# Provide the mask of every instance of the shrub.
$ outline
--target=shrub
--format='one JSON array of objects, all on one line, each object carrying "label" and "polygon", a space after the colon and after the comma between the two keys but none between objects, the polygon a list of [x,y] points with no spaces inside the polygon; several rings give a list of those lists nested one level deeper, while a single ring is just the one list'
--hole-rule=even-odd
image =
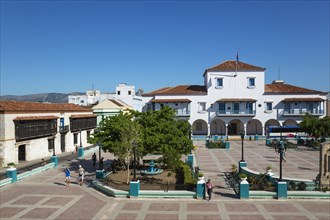
[{"label": "shrub", "polygon": [[295,183],[291,181],[289,184],[289,190],[295,190],[296,188],[296,184]]},{"label": "shrub", "polygon": [[15,168],[16,164],[13,162],[9,162],[11,163],[7,163],[7,166],[14,166]]},{"label": "shrub", "polygon": [[199,177],[203,177],[205,175],[201,172],[199,172],[197,176]]},{"label": "shrub", "polygon": [[247,178],[247,175],[244,173],[240,173],[239,176],[241,179],[246,178]]},{"label": "shrub", "polygon": [[297,145],[292,143],[293,142],[287,142],[286,144],[286,148],[289,149],[293,148],[297,148]]},{"label": "shrub", "polygon": [[296,186],[298,186],[298,190],[304,191],[305,189],[306,191],[306,184],[307,183],[301,182]]},{"label": "shrub", "polygon": [[225,144],[221,141],[210,141],[208,147],[208,148],[212,149],[213,148],[225,148]]},{"label": "shrub", "polygon": [[184,183],[186,185],[195,185],[197,183],[196,179],[193,178],[191,169],[190,169],[188,165],[182,164],[180,168],[181,173],[182,172]]},{"label": "shrub", "polygon": [[233,175],[237,173],[237,168],[238,168],[236,164],[231,164],[231,174]]}]

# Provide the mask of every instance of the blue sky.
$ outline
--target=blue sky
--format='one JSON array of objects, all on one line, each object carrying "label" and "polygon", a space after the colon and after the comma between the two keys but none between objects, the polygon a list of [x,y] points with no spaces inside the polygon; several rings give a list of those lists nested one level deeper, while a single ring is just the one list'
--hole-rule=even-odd
[{"label": "blue sky", "polygon": [[322,91],[330,91],[329,50],[329,1],[266,1],[107,1],[7,1],[1,0],[1,95],[17,95],[52,92],[66,93],[79,91],[84,92],[93,87],[104,92],[114,92],[116,84],[125,82],[148,92],[166,86],[193,84],[202,85],[204,70],[227,60],[234,60],[238,49],[240,61],[266,68],[266,84],[279,77],[289,84]]}]

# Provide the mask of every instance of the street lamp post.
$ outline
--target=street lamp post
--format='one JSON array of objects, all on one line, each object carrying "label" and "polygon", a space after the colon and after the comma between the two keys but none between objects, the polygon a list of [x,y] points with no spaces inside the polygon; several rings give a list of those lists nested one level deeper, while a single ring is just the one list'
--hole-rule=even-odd
[{"label": "street lamp post", "polygon": [[[101,160],[101,153],[102,147],[101,142],[102,141],[98,140],[98,143],[97,143],[99,147],[99,161]],[[98,134],[100,132],[97,127],[96,129],[95,127],[94,131],[95,135],[94,136]],[[101,170],[101,163],[99,162],[99,170]]]},{"label": "street lamp post", "polygon": [[[100,162],[101,158],[101,150],[102,146],[101,146],[100,142],[98,143],[99,147],[99,160]],[[101,163],[99,162],[99,166],[99,170],[101,170]]]},{"label": "street lamp post", "polygon": [[242,157],[241,162],[245,162],[244,157],[244,134],[245,136],[244,131],[241,131],[241,139],[242,153]]},{"label": "street lamp post", "polygon": [[80,130],[80,147],[82,147],[82,141],[81,136],[82,130]]},{"label": "street lamp post", "polygon": [[51,156],[56,156],[55,149],[55,140],[56,136],[54,135],[53,134],[52,141],[51,139],[53,146],[53,155]]},{"label": "street lamp post", "polygon": [[133,164],[134,162],[133,166],[134,168],[134,172],[133,181],[136,181],[136,142],[133,142],[133,148],[134,160]]}]

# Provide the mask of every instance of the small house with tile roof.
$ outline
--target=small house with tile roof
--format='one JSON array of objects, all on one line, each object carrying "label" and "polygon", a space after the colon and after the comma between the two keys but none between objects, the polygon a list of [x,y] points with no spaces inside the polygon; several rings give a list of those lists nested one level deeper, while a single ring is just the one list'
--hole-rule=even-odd
[{"label": "small house with tile roof", "polygon": [[213,67],[206,69],[203,74],[204,80],[204,85],[181,85],[170,87],[166,87],[147,93],[143,94],[143,111],[152,110],[158,110],[165,106],[168,106],[174,109],[178,118],[186,120],[192,125],[192,133],[194,136],[225,135],[237,135],[243,132],[247,135],[266,135],[266,130],[268,126],[275,126],[296,125],[301,121],[304,114],[309,113],[317,117],[324,117],[326,110],[326,93],[318,91],[287,84],[280,80],[277,80],[270,84],[265,84],[265,68],[237,61],[230,60],[219,64]]},{"label": "small house with tile roof", "polygon": [[56,155],[66,152],[72,152],[76,150],[76,146],[86,147],[90,144],[86,140],[96,126],[96,117],[90,108],[84,108],[78,105],[65,103],[61,104],[28,102],[10,101],[0,100],[0,153],[1,167],[10,162],[18,163],[28,161],[44,158],[48,158],[55,153]]},{"label": "small house with tile roof", "polygon": [[105,99],[100,103],[92,108],[93,112],[97,117],[97,125],[104,119],[107,117],[118,115],[121,111],[125,113],[129,112],[129,110],[133,110],[133,108],[122,101],[121,100],[109,99]]}]

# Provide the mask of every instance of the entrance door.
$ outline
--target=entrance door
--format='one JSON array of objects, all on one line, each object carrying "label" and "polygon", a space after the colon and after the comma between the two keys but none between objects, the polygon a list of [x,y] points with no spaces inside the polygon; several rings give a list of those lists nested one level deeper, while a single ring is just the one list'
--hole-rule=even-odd
[{"label": "entrance door", "polygon": [[25,161],[26,159],[26,145],[20,145],[18,148],[18,160],[21,161]]},{"label": "entrance door", "polygon": [[61,151],[64,152],[65,152],[65,134],[62,134],[61,137]]},{"label": "entrance door", "polygon": [[237,133],[237,123],[230,123],[228,127],[228,135],[236,135]]}]

